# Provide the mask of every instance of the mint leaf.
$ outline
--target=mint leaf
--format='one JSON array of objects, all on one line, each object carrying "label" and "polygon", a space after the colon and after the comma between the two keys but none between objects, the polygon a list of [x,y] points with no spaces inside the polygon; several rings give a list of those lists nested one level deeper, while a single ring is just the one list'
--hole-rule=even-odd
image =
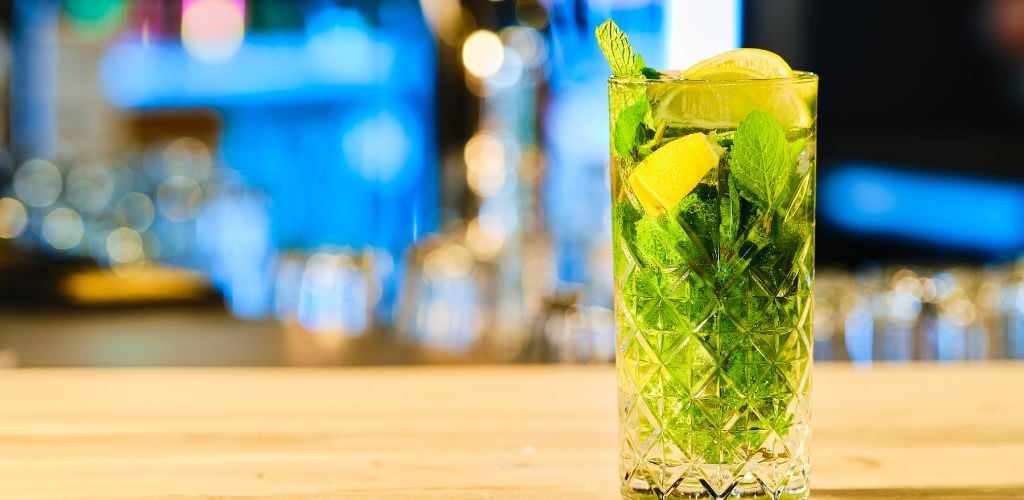
[{"label": "mint leaf", "polygon": [[784,129],[775,117],[765,112],[754,110],[741,121],[736,132],[730,159],[730,165],[733,178],[764,207],[769,208],[774,206],[790,178],[794,165]]},{"label": "mint leaf", "polygon": [[622,157],[629,157],[632,153],[634,145],[641,143],[647,138],[643,132],[646,128],[641,128],[645,114],[648,112],[649,106],[648,102],[644,99],[629,106],[622,110],[617,117],[614,128],[613,142],[616,153]]},{"label": "mint leaf", "polygon": [[665,213],[654,217],[644,217],[636,223],[636,244],[638,257],[644,265],[657,269],[673,268],[682,264],[683,260],[682,256],[677,245],[688,240],[686,234],[679,225],[674,222],[669,214]]},{"label": "mint leaf", "polygon": [[613,20],[609,19],[596,28],[595,33],[600,47],[611,69],[614,76],[626,78],[644,78],[645,64],[642,57],[635,53],[624,32],[617,26]]}]

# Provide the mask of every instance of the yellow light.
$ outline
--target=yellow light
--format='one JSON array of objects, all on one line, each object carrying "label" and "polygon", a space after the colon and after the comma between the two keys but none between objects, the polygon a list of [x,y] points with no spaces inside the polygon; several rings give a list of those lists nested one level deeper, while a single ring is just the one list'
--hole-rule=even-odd
[{"label": "yellow light", "polygon": [[183,6],[181,36],[186,50],[196,59],[203,63],[214,64],[223,62],[231,58],[240,48],[244,36],[245,24],[244,3],[237,0],[186,0]]},{"label": "yellow light", "polygon": [[445,43],[456,48],[467,35],[476,29],[476,25],[475,18],[471,11],[464,7],[459,6],[456,1],[456,4],[448,8],[442,13],[442,17],[438,26],[438,37]]},{"label": "yellow light", "polygon": [[464,158],[467,168],[467,183],[472,190],[479,195],[484,196],[494,195],[500,191],[506,182],[506,153],[505,148],[500,139],[489,133],[478,133],[467,142],[464,152]]},{"label": "yellow light", "polygon": [[21,235],[27,226],[28,218],[27,212],[25,207],[20,201],[10,198],[0,198],[0,238],[15,238]]},{"label": "yellow light", "polygon": [[53,247],[60,250],[67,250],[77,246],[84,236],[84,225],[80,216],[76,211],[62,207],[52,210],[44,219],[42,225],[42,237]]},{"label": "yellow light", "polygon": [[496,33],[488,30],[478,30],[470,35],[464,43],[462,51],[462,60],[467,71],[472,75],[478,78],[485,78],[498,72],[504,61],[504,50],[501,40]]},{"label": "yellow light", "polygon": [[467,34],[476,29],[475,18],[469,10],[461,6],[458,0],[421,0],[420,4],[428,24],[442,42],[450,46],[459,46]]},{"label": "yellow light", "polygon": [[134,229],[127,227],[120,227],[109,234],[106,240],[106,246],[107,252],[111,260],[115,263],[129,263],[139,261],[144,257],[144,253],[142,241],[140,234]]},{"label": "yellow light", "polygon": [[466,238],[466,244],[478,258],[485,260],[492,260],[498,256],[503,248],[508,236],[503,222],[494,215],[483,214],[472,220],[467,227]]},{"label": "yellow light", "polygon": [[472,272],[474,265],[473,256],[466,248],[455,244],[446,244],[430,252],[425,256],[423,264],[424,273],[429,277],[436,280],[457,279],[466,277]]},{"label": "yellow light", "polygon": [[60,290],[71,302],[82,304],[105,304],[193,299],[204,298],[209,292],[209,283],[201,274],[184,269],[157,267],[148,267],[142,272],[127,276],[123,275],[121,266],[116,266],[114,276],[95,268],[70,274],[60,285]]}]

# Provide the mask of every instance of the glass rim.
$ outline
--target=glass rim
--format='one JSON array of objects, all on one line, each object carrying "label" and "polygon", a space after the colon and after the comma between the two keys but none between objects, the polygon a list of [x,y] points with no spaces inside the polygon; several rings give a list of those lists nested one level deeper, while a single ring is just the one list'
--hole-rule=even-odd
[{"label": "glass rim", "polygon": [[663,84],[675,84],[687,86],[726,86],[760,84],[775,84],[798,83],[818,80],[818,75],[814,72],[793,70],[793,76],[774,78],[722,80],[702,79],[682,79],[678,77],[681,71],[661,72],[668,77],[652,79],[646,78],[642,79],[611,76],[607,80],[609,84],[636,84],[640,85]]}]

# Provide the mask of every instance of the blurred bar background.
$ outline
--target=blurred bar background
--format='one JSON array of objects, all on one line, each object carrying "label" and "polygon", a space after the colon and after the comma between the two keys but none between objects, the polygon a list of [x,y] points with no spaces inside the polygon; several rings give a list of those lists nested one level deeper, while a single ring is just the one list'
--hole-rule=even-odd
[{"label": "blurred bar background", "polygon": [[816,358],[860,363],[1024,358],[1024,0],[949,3],[782,0],[0,0],[0,325],[0,366],[293,365],[492,362],[610,362],[614,357],[608,179],[607,68],[592,37],[595,25],[613,16],[652,66],[678,68],[730,48],[753,45],[778,52],[796,67],[821,73]]}]

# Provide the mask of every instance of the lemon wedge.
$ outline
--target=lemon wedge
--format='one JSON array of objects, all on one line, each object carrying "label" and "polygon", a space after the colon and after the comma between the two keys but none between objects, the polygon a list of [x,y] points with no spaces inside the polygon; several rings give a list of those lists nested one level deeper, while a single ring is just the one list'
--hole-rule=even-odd
[{"label": "lemon wedge", "polygon": [[719,152],[705,134],[697,132],[674,140],[660,147],[637,165],[629,176],[628,183],[646,212],[651,215],[657,215],[668,211],[693,190],[696,186],[719,161]]},{"label": "lemon wedge", "polygon": [[736,68],[740,68],[747,73],[749,79],[785,78],[793,76],[793,72],[790,66],[778,55],[767,50],[748,48],[731,50],[698,62],[682,73],[683,79],[739,79],[737,78],[715,78],[719,72],[723,75],[729,75],[736,74]]}]

